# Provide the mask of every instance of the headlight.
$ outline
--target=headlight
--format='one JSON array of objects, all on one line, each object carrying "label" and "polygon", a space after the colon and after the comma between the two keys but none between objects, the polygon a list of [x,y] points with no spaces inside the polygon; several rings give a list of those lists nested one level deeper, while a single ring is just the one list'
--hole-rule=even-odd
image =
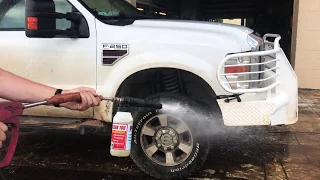
[{"label": "headlight", "polygon": [[249,72],[250,67],[248,66],[242,66],[251,62],[249,57],[245,57],[243,58],[236,58],[230,59],[224,64],[228,67],[225,67],[225,72],[227,80],[230,82],[231,89],[248,89],[250,85],[250,82],[238,82],[241,81],[249,81],[250,79],[250,74],[245,74]]},{"label": "headlight", "polygon": [[[265,68],[264,67],[260,65],[250,65],[244,66],[242,65],[255,63],[259,63],[263,62],[261,56],[252,56],[248,57],[245,57],[230,59],[226,62],[227,67],[225,67],[225,71],[226,77],[229,82],[231,82],[230,85],[232,89],[247,89],[254,88],[258,87],[259,82],[251,81],[254,80],[258,80],[262,78],[264,74],[260,73],[251,73],[254,72],[261,71]],[[264,44],[263,39],[259,37],[254,34],[249,34],[247,38],[247,43],[251,46],[252,50],[252,52],[261,50]],[[243,81],[245,82],[240,82]]]},{"label": "headlight", "polygon": [[247,41],[250,46],[251,46],[252,50],[257,51],[259,50],[259,47],[263,46],[263,42],[264,43],[262,38],[259,37],[252,33],[253,34],[249,34],[247,38]]}]

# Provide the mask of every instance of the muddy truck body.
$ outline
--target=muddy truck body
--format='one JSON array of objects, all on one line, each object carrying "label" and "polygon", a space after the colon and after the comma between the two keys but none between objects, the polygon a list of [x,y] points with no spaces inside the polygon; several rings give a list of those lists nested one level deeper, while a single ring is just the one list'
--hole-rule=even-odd
[{"label": "muddy truck body", "polygon": [[[166,179],[188,176],[198,170],[207,159],[211,136],[203,135],[205,129],[211,130],[214,137],[219,125],[228,127],[289,125],[298,122],[298,88],[296,75],[280,45],[281,37],[276,34],[266,34],[261,37],[251,29],[242,26],[209,22],[149,19],[141,15],[139,11],[124,0],[60,0],[32,1],[42,7],[34,15],[37,19],[28,19],[25,15],[31,12],[26,6],[27,1],[21,0],[12,1],[2,0],[0,4],[0,38],[1,59],[0,67],[25,78],[57,88],[68,89],[84,86],[93,88],[104,97],[120,97],[127,96],[161,101],[184,110],[178,113],[155,111],[143,108],[131,108],[134,119],[132,138],[131,157],[140,169],[154,177]],[[109,132],[108,128],[116,112],[116,105],[111,102],[103,101],[100,106],[79,112],[51,106],[41,106],[26,110],[21,120],[26,130],[59,130],[102,133]],[[48,12],[57,13],[57,20],[39,16]]]}]

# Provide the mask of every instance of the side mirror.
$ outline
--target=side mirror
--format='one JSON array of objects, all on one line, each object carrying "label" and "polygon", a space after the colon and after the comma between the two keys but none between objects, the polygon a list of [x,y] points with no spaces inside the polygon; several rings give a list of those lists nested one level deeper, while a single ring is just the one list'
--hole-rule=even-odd
[{"label": "side mirror", "polygon": [[[59,35],[63,35],[75,38],[80,37],[84,37],[88,36],[89,31],[84,31],[86,35],[80,34],[80,24],[84,22],[84,17],[78,14],[70,12],[65,14],[61,13],[56,13],[55,8],[55,4],[53,0],[26,0],[25,19],[26,24],[25,31],[27,37],[32,38],[38,37],[39,38],[53,38]],[[56,19],[66,19],[72,21],[73,25],[71,29],[64,30],[60,30],[56,29]]]}]

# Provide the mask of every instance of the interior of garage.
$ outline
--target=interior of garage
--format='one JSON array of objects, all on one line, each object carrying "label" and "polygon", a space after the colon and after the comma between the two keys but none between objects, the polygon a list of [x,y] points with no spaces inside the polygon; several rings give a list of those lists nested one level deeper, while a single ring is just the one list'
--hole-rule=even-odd
[{"label": "interior of garage", "polygon": [[275,33],[280,34],[282,38],[280,44],[292,64],[291,57],[292,31],[292,24],[294,4],[294,0],[136,0],[136,7],[147,15],[155,18],[170,19],[195,20],[200,21],[208,21],[230,23],[242,25],[251,28],[257,32],[262,36],[266,33]]}]

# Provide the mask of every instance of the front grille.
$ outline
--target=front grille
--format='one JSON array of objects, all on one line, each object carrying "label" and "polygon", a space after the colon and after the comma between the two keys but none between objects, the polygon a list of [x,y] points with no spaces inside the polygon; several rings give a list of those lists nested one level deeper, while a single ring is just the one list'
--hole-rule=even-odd
[{"label": "front grille", "polygon": [[[276,59],[276,54],[271,54],[263,56],[263,60],[265,61],[269,61],[273,59]],[[271,69],[275,67],[276,67],[276,62],[272,62],[272,63],[267,64],[266,63],[265,68]],[[264,45],[264,49],[267,50],[272,50],[274,48],[272,44],[268,44],[268,43]],[[276,73],[276,69],[275,69],[272,71]]]},{"label": "front grille", "polygon": [[[264,70],[265,72],[261,74],[261,79],[268,79],[268,80],[260,82],[259,84],[259,88],[267,87],[268,86],[276,82],[276,78],[277,70],[276,65],[277,67],[277,61],[275,61],[276,57],[276,54],[270,54],[262,56],[261,57],[261,61],[266,63],[267,64],[265,64],[261,66],[263,72]],[[261,45],[260,51],[265,51],[274,49],[274,48],[273,44],[267,43],[265,43],[262,47]],[[272,77],[273,75],[273,78],[269,78]],[[268,63],[266,62],[270,62]]]},{"label": "front grille", "polygon": [[[227,91],[234,94],[248,93],[252,93],[265,92],[273,89],[278,86],[280,82],[277,78],[280,74],[279,70],[276,70],[281,67],[279,61],[281,50],[279,42],[281,38],[278,34],[266,34],[263,39],[264,39],[264,44],[260,47],[249,52],[228,55],[220,62],[217,74],[218,74],[218,81],[221,86]],[[241,70],[237,72],[227,71],[224,69],[232,67],[242,67],[244,66],[249,67],[244,71]],[[275,38],[274,42],[265,41],[267,37],[273,37]],[[233,64],[227,63],[229,62],[233,62]],[[245,77],[246,79],[242,78]]]}]

